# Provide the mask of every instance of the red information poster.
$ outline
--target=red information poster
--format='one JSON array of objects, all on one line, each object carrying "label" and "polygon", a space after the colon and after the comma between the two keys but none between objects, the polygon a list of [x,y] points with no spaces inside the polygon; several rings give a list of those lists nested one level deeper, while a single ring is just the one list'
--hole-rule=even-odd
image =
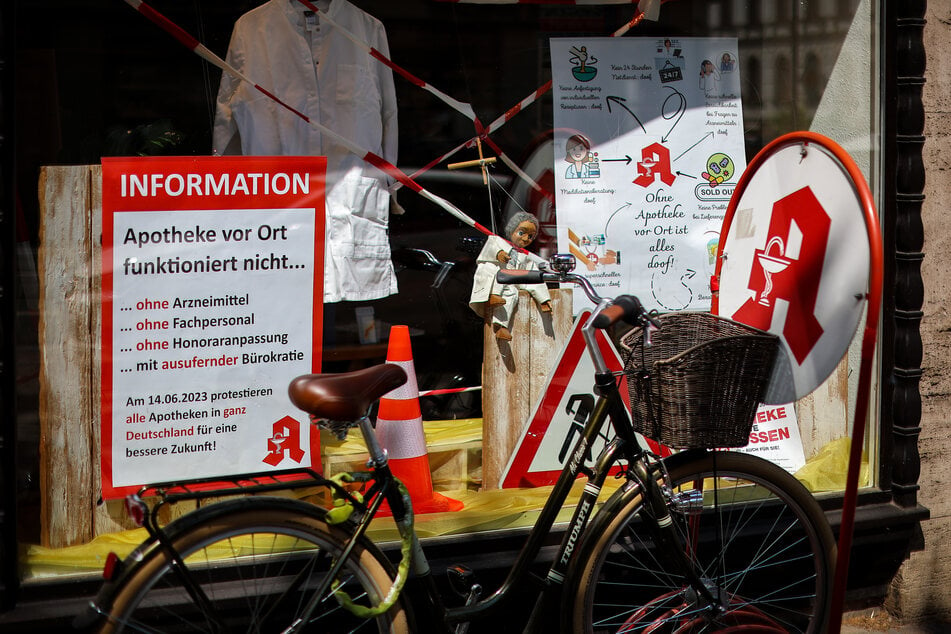
[{"label": "red information poster", "polygon": [[294,376],[319,370],[321,349],[325,160],[319,157],[161,157],[103,159],[102,316],[102,476],[104,497],[115,497],[146,483],[276,470],[319,464],[319,439],[304,414],[290,404],[285,387]]}]

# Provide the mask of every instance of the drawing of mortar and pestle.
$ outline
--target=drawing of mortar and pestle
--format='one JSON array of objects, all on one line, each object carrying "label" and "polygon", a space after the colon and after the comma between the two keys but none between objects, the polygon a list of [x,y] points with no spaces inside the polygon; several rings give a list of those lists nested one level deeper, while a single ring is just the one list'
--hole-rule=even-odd
[{"label": "drawing of mortar and pestle", "polygon": [[585,82],[592,80],[597,74],[597,68],[593,66],[598,60],[593,56],[590,57],[585,46],[579,48],[572,46],[569,50],[572,55],[570,59],[570,63],[577,64],[572,69],[572,73],[575,78],[580,81]]}]

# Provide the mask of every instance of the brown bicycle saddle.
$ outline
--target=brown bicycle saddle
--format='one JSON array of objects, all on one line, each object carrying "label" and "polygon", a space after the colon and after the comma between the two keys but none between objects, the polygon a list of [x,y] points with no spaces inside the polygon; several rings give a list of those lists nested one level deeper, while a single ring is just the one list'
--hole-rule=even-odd
[{"label": "brown bicycle saddle", "polygon": [[291,402],[300,409],[317,418],[338,421],[355,421],[365,416],[370,406],[382,396],[405,383],[407,379],[405,371],[399,366],[391,364],[383,364],[360,370],[350,372],[333,374],[310,374],[300,376],[292,380],[288,388],[288,392]]}]

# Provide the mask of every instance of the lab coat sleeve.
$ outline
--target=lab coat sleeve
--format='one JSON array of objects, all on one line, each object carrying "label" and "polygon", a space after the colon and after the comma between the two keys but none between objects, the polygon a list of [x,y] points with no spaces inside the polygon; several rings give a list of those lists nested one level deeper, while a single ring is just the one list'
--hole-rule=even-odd
[{"label": "lab coat sleeve", "polygon": [[498,251],[508,252],[512,247],[505,242],[500,238],[496,236],[488,236],[486,241],[477,257],[477,263],[491,263],[501,267],[501,263],[498,259]]},{"label": "lab coat sleeve", "polygon": [[495,275],[501,268],[501,264],[496,257],[499,250],[505,250],[505,243],[499,238],[495,236],[489,236],[485,244],[477,257],[477,267],[473,279],[473,286],[470,295],[470,308],[479,315],[483,315],[484,308],[483,304],[487,301],[496,285]]},{"label": "lab coat sleeve", "polygon": [[[393,165],[398,165],[398,137],[397,106],[395,84],[392,71],[385,64],[379,63],[380,73],[381,114],[383,129],[383,137],[382,142],[383,158]],[[390,59],[387,36],[382,23],[379,27],[378,42],[376,47],[385,58]],[[391,183],[392,179],[387,177],[388,183]]]},{"label": "lab coat sleeve", "polygon": [[[216,102],[216,114],[213,128],[212,153],[216,155],[236,155],[241,154],[241,142],[239,130],[235,121],[232,104],[242,81],[227,71],[223,70]],[[225,60],[233,67],[241,71],[245,64],[245,55],[239,31],[240,25],[236,25],[231,40]]]}]

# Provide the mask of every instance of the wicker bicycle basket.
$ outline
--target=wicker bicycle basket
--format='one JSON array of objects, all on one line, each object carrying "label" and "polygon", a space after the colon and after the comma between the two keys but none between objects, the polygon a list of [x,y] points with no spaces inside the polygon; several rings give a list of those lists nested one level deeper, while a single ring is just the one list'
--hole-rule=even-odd
[{"label": "wicker bicycle basket", "polygon": [[676,449],[741,447],[747,444],[757,407],[767,386],[778,347],[778,337],[755,328],[708,313],[680,312],[660,315],[658,319],[662,327],[651,334],[652,345],[645,347],[642,328],[638,327],[625,334],[622,339],[633,423],[638,433]]}]

